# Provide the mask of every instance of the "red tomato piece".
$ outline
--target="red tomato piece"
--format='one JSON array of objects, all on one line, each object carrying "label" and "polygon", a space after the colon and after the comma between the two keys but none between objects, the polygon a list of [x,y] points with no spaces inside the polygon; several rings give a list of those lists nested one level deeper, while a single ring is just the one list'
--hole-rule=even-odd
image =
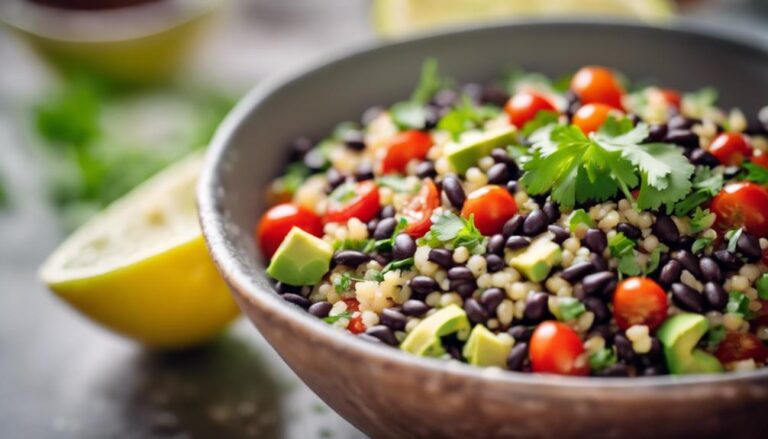
[{"label": "red tomato piece", "polygon": [[425,132],[417,130],[409,130],[397,134],[389,143],[381,164],[383,173],[403,173],[409,161],[416,159],[420,160],[425,158],[432,144],[431,136]]},{"label": "red tomato piece", "polygon": [[366,329],[366,325],[362,322],[362,318],[359,314],[358,316],[351,318],[348,324],[347,329],[354,334],[358,334],[363,333]]},{"label": "red tomato piece", "polygon": [[745,182],[727,184],[711,201],[710,209],[717,217],[715,224],[718,230],[722,232],[739,227],[743,227],[749,232],[759,237],[768,237],[768,189],[755,183]]},{"label": "red tomato piece", "polygon": [[[345,223],[350,219],[354,217],[363,222],[367,222],[376,217],[380,209],[379,195],[378,188],[374,182],[369,180],[354,184],[354,196],[350,199],[341,202],[331,199],[326,214],[323,218],[323,223]],[[343,186],[336,190],[344,190]]]},{"label": "red tomato piece", "polygon": [[736,166],[741,165],[745,158],[750,158],[753,154],[753,150],[748,143],[745,137],[739,133],[723,133],[716,137],[709,147],[709,152],[715,156],[723,165],[730,166]]},{"label": "red tomato piece", "polygon": [[525,123],[533,119],[541,111],[557,111],[554,105],[539,93],[523,91],[517,93],[509,99],[504,108],[509,118],[509,122],[520,128],[524,127]]},{"label": "red tomato piece", "polygon": [[414,238],[419,238],[428,232],[432,224],[431,217],[434,210],[440,206],[440,195],[439,191],[434,183],[431,179],[425,179],[418,193],[403,209],[403,215],[406,219],[409,222],[404,231]]},{"label": "red tomato piece", "polygon": [[679,109],[681,105],[681,96],[679,92],[675,90],[671,89],[660,89],[659,92],[663,97],[667,104],[671,105]]},{"label": "red tomato piece", "polygon": [[506,190],[498,186],[490,185],[476,190],[470,193],[467,197],[461,212],[461,216],[468,219],[473,215],[475,227],[485,236],[500,233],[506,221],[516,214],[518,210],[514,197]]},{"label": "red tomato piece", "polygon": [[540,373],[549,373],[565,375],[587,375],[589,371],[589,366],[585,356],[585,351],[581,338],[573,329],[562,323],[554,321],[545,321],[537,326],[531,337],[529,345],[529,355],[533,371]]},{"label": "red tomato piece", "polygon": [[345,301],[346,307],[346,311],[352,312],[357,311],[359,311],[359,302],[357,299],[351,298],[347,298],[349,299],[342,299],[344,303]]},{"label": "red tomato piece", "polygon": [[619,284],[615,291],[613,299],[613,314],[619,328],[625,330],[634,325],[647,325],[650,330],[654,330],[666,319],[668,306],[666,293],[657,283],[650,279],[638,277],[632,277],[626,279]]},{"label": "red tomato piece", "polygon": [[723,363],[753,359],[757,362],[765,362],[768,357],[768,349],[758,337],[749,333],[728,333],[718,347],[714,355]]},{"label": "red tomato piece", "polygon": [[573,76],[570,87],[572,91],[578,95],[582,104],[588,104],[597,103],[604,104],[617,109],[624,110],[621,102],[624,91],[612,71],[606,68],[597,66],[586,66],[581,69]]},{"label": "red tomato piece", "polygon": [[323,232],[323,226],[320,217],[310,210],[304,207],[295,204],[285,203],[274,206],[271,208],[262,216],[257,227],[257,239],[263,255],[267,258],[271,258],[285,237],[294,226],[299,228],[315,236],[322,236]]},{"label": "red tomato piece", "polygon": [[598,103],[582,105],[572,117],[572,124],[580,128],[583,133],[587,135],[598,130],[608,118],[610,114],[614,109],[607,105]]},{"label": "red tomato piece", "polygon": [[754,155],[750,158],[751,162],[756,164],[765,168],[768,168],[768,153],[763,152],[765,153],[763,153],[759,155]]}]

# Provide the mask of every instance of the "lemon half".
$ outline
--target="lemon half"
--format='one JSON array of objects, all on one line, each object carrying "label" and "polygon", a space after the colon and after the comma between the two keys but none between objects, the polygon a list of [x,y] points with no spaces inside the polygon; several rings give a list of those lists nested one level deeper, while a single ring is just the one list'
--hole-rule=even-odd
[{"label": "lemon half", "polygon": [[568,14],[578,16],[615,16],[655,21],[672,17],[674,9],[669,0],[506,0],[375,0],[372,11],[372,18],[377,31],[382,35],[391,36],[401,35],[440,26],[461,23],[479,22],[485,20],[497,20],[504,17],[542,17],[548,15]]},{"label": "lemon half", "polygon": [[50,289],[76,309],[93,320],[121,334],[156,348],[183,348],[204,342],[215,336],[238,315],[238,308],[208,254],[197,219],[195,200],[195,186],[203,161],[202,155],[194,155],[166,169],[105,209],[75,232],[49,257],[40,270],[40,276]]}]

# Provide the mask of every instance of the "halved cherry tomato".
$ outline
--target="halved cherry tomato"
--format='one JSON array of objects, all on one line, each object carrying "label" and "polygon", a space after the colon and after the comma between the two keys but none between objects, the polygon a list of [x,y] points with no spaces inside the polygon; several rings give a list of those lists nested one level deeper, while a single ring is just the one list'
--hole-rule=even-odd
[{"label": "halved cherry tomato", "polygon": [[434,183],[431,179],[425,179],[420,190],[416,196],[410,200],[403,210],[403,215],[406,219],[409,222],[404,231],[414,238],[419,238],[428,232],[432,224],[431,217],[434,210],[440,206],[440,195],[439,191]]},{"label": "halved cherry tomato", "polygon": [[341,186],[334,191],[350,191],[354,193],[351,199],[342,201],[334,200],[332,194],[326,214],[323,218],[323,223],[346,223],[346,221],[354,217],[363,222],[367,222],[376,217],[380,209],[378,186],[371,180],[357,183],[347,183]]},{"label": "halved cherry tomato", "polygon": [[608,118],[610,114],[614,109],[608,105],[597,103],[582,105],[572,117],[572,123],[581,129],[582,132],[586,135],[598,130]]},{"label": "halved cherry tomato", "polygon": [[271,258],[285,237],[294,226],[299,228],[315,236],[322,236],[323,232],[323,227],[320,217],[310,210],[296,204],[284,203],[275,206],[269,209],[262,217],[259,222],[257,229],[257,238],[263,255],[267,258]]},{"label": "halved cherry tomato", "polygon": [[632,277],[626,279],[619,284],[615,291],[613,299],[613,314],[619,328],[625,330],[634,325],[647,325],[650,330],[656,329],[666,319],[668,306],[666,293],[657,283],[650,279],[638,277]]},{"label": "halved cherry tomato", "polygon": [[538,93],[526,91],[522,91],[517,93],[509,99],[504,108],[509,118],[509,122],[520,128],[524,127],[525,123],[531,120],[541,111],[557,111],[552,103]]},{"label": "halved cherry tomato", "polygon": [[768,237],[768,189],[755,183],[745,182],[727,184],[711,201],[710,209],[717,217],[715,224],[716,228],[722,232],[742,226],[749,232],[759,237]]},{"label": "halved cherry tomato", "polygon": [[382,172],[386,174],[391,173],[403,173],[409,161],[416,159],[424,159],[432,145],[432,140],[430,134],[417,130],[409,130],[397,134],[390,142],[382,161]]},{"label": "halved cherry tomato", "polygon": [[348,324],[347,329],[354,334],[358,334],[363,333],[366,329],[366,325],[362,322],[362,318],[359,314],[358,316],[351,318]]},{"label": "halved cherry tomato", "polygon": [[491,235],[500,233],[506,221],[516,214],[518,210],[514,197],[505,189],[498,186],[490,185],[476,190],[470,193],[467,197],[461,212],[461,216],[465,218],[469,218],[473,215],[475,227],[484,235]]},{"label": "halved cherry tomato", "polygon": [[532,335],[529,344],[529,354],[533,372],[550,373],[566,375],[587,375],[590,370],[584,354],[585,350],[582,341],[577,333],[570,327],[562,323],[554,321],[545,321],[537,326]]},{"label": "halved cherry tomato", "polygon": [[758,337],[749,333],[728,333],[718,347],[714,355],[723,363],[753,359],[757,362],[765,362],[768,357],[768,349]]},{"label": "halved cherry tomato", "polygon": [[660,89],[659,92],[663,97],[667,104],[671,105],[679,109],[681,105],[681,96],[679,92],[675,90],[671,89]]},{"label": "halved cherry tomato", "polygon": [[346,305],[346,311],[352,312],[357,311],[359,311],[359,306],[360,304],[358,300],[354,298],[349,298],[345,299],[342,299],[343,301]]},{"label": "halved cherry tomato", "polygon": [[716,137],[709,147],[709,152],[715,156],[723,165],[730,166],[736,166],[741,164],[745,158],[750,158],[753,154],[753,150],[743,135],[739,133],[723,133]]},{"label": "halved cherry tomato", "polygon": [[573,76],[570,87],[572,91],[578,95],[582,104],[601,103],[617,109],[623,110],[621,99],[624,93],[623,89],[615,77],[612,71],[606,68],[597,66],[587,66],[582,68]]}]

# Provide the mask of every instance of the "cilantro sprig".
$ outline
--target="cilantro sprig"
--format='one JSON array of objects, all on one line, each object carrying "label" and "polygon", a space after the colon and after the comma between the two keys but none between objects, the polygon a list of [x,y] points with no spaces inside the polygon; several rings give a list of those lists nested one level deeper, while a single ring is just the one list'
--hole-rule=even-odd
[{"label": "cilantro sprig", "polygon": [[696,168],[694,176],[692,180],[692,191],[681,201],[676,204],[674,212],[676,216],[682,216],[686,215],[708,200],[718,194],[722,187],[724,182],[722,174],[712,172],[710,168],[704,166],[700,166]]},{"label": "cilantro sprig", "polygon": [[500,110],[496,107],[480,105],[477,105],[468,97],[464,95],[458,104],[441,118],[438,124],[438,129],[449,132],[454,140],[458,140],[461,134],[468,130],[479,128],[486,121],[495,117],[499,114]]},{"label": "cilantro sprig", "polygon": [[463,246],[468,248],[472,253],[483,253],[485,249],[486,238],[482,234],[475,226],[473,214],[469,219],[462,218],[450,212],[446,211],[432,216],[432,225],[429,231],[420,239],[420,243],[434,248],[448,244],[454,248]]},{"label": "cilantro sprig", "polygon": [[747,180],[760,184],[764,185],[768,185],[768,168],[759,165],[752,162],[746,162],[741,165],[745,172],[744,177]]},{"label": "cilantro sprig", "polygon": [[427,117],[425,105],[434,95],[438,91],[446,87],[450,84],[449,80],[439,75],[437,61],[431,58],[424,61],[422,67],[419,81],[409,100],[396,103],[390,109],[390,113],[395,124],[402,129],[421,129],[424,127]]}]

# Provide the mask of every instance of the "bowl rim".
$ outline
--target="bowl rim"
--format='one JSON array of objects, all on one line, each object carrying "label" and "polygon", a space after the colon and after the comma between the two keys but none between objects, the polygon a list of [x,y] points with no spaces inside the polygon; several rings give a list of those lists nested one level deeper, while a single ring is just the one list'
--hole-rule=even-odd
[{"label": "bowl rim", "polygon": [[283,300],[273,291],[267,291],[256,286],[245,272],[239,269],[235,250],[225,240],[226,217],[217,212],[220,183],[217,175],[231,139],[240,126],[245,123],[251,112],[277,91],[319,70],[385,49],[454,36],[505,28],[548,27],[598,27],[609,31],[613,29],[628,29],[640,32],[665,33],[727,43],[756,51],[768,57],[768,40],[764,45],[745,33],[729,32],[717,26],[680,20],[668,25],[652,25],[623,20],[571,19],[566,20],[537,19],[465,26],[420,33],[403,39],[369,42],[350,48],[343,49],[319,62],[310,62],[264,80],[252,89],[227,116],[217,130],[210,144],[197,189],[198,213],[206,243],[215,263],[235,294],[246,300],[256,302],[281,319],[290,319],[328,342],[340,351],[356,351],[363,355],[436,374],[449,374],[459,378],[480,380],[499,385],[533,385],[545,387],[564,387],[586,391],[647,391],[651,389],[749,381],[768,378],[768,367],[758,370],[696,375],[675,376],[669,375],[639,378],[575,377],[546,374],[517,373],[493,368],[483,368],[453,361],[420,357],[386,346],[379,346],[338,330]]}]

